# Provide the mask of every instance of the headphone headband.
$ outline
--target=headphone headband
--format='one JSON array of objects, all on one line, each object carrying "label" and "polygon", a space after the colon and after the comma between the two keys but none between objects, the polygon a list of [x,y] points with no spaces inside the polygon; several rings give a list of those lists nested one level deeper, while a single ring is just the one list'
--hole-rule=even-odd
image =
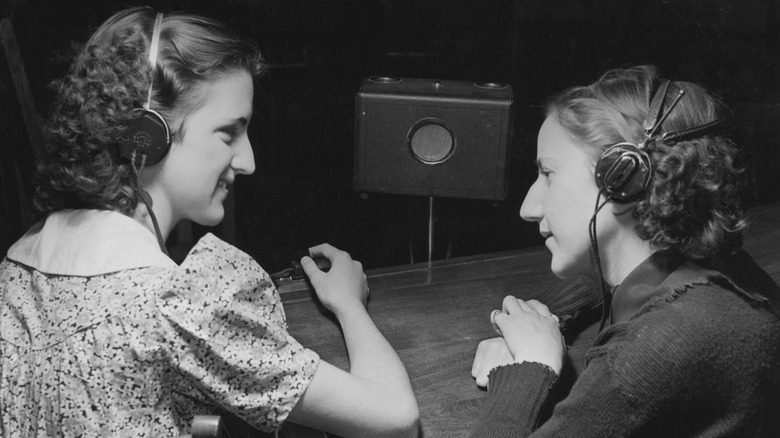
[{"label": "headphone headband", "polygon": [[150,81],[146,103],[141,108],[137,108],[131,111],[137,115],[120,138],[119,149],[121,155],[130,160],[136,176],[136,194],[145,205],[152,221],[156,237],[161,250],[164,254],[168,254],[156,216],[150,203],[144,195],[140,174],[144,167],[155,164],[161,160],[169,150],[171,143],[170,131],[167,123],[159,113],[151,109],[152,93],[160,40],[160,30],[163,14],[158,12],[155,18],[149,50],[148,57],[151,69]]},{"label": "headphone headband", "polygon": [[637,145],[627,142],[622,142],[609,146],[603,153],[596,165],[595,177],[598,187],[602,190],[614,201],[620,203],[631,202],[641,197],[648,186],[652,175],[652,161],[645,149],[647,145],[657,142],[673,143],[710,134],[721,126],[721,120],[715,120],[700,126],[667,132],[663,132],[659,137],[658,132],[665,121],[685,93],[682,88],[667,110],[663,108],[671,81],[663,79],[651,98],[649,116],[644,126],[645,139]]},{"label": "headphone headband", "polygon": [[713,121],[696,127],[664,133],[661,138],[661,142],[668,142],[672,143],[686,140],[711,134],[718,131],[722,128],[723,121],[720,118]]},{"label": "headphone headband", "polygon": [[655,132],[663,122],[660,119],[662,115],[662,110],[666,95],[671,82],[672,81],[664,79],[656,89],[650,102],[650,116],[645,123],[644,128],[645,134],[647,138],[652,137]]},{"label": "headphone headband", "polygon": [[119,138],[119,150],[121,155],[131,161],[135,168],[141,169],[145,166],[152,165],[160,161],[168,152],[171,142],[171,134],[169,126],[161,114],[151,108],[152,94],[159,47],[161,22],[164,14],[157,12],[155,20],[148,54],[151,70],[151,76],[148,90],[147,99],[142,108],[133,109],[134,117],[127,128]]},{"label": "headphone headband", "polygon": [[145,109],[150,109],[151,105],[152,92],[154,79],[154,72],[158,55],[160,34],[160,27],[164,13],[158,12],[155,19],[148,57],[150,65],[152,69],[152,74],[150,80],[150,84],[148,92],[147,100],[144,106]]},{"label": "headphone headband", "polygon": [[[656,133],[682,97],[686,92],[681,89],[675,99],[670,106],[668,110],[662,111],[663,104],[670,84],[670,80],[663,80],[653,97],[650,107],[650,117],[645,125],[645,130],[646,140],[638,147],[643,148],[646,143],[656,141],[673,143],[710,134],[721,128],[722,120],[718,119],[696,127],[686,128],[675,131],[664,132],[659,138],[656,138]],[[648,124],[652,119],[652,125]]]}]

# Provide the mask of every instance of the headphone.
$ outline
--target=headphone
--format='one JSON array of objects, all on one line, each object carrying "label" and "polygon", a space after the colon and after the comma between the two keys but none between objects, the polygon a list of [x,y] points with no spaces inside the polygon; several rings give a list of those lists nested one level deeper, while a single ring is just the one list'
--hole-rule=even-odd
[{"label": "headphone", "polygon": [[666,111],[662,110],[671,81],[664,79],[653,95],[650,105],[650,117],[644,124],[645,140],[637,144],[622,142],[609,146],[602,154],[596,165],[595,174],[597,186],[609,199],[622,204],[633,202],[644,194],[649,185],[653,170],[650,158],[646,151],[646,146],[657,141],[666,142],[674,142],[706,135],[721,124],[721,120],[717,119],[706,124],[691,128],[665,133],[659,137],[655,137],[658,130],[685,93],[682,89]]},{"label": "headphone", "polygon": [[[154,73],[152,73],[146,102],[142,108],[138,108],[131,110],[136,116],[122,134],[119,144],[120,155],[131,161],[136,168],[142,168],[143,166],[157,164],[167,153],[171,144],[171,135],[169,125],[157,111],[150,109],[151,103]],[[160,35],[160,25],[164,15],[158,11],[154,24],[148,58],[153,72],[155,71]]]},{"label": "headphone", "polygon": [[607,147],[596,164],[595,177],[599,191],[594,212],[589,224],[591,248],[598,270],[603,298],[602,305],[601,331],[610,315],[609,307],[611,300],[609,291],[603,275],[598,245],[596,220],[599,210],[610,201],[622,204],[633,202],[642,197],[649,186],[653,171],[652,162],[646,150],[647,146],[657,142],[673,143],[706,135],[718,128],[721,123],[720,119],[698,126],[665,133],[656,137],[658,130],[685,93],[682,89],[666,111],[662,110],[671,81],[663,79],[653,94],[650,104],[650,116],[644,125],[645,139],[638,144],[627,142],[620,142]]}]

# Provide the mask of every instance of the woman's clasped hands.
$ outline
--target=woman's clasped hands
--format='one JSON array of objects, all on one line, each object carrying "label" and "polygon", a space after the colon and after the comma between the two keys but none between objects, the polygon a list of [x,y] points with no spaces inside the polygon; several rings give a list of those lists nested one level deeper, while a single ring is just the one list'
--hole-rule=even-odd
[{"label": "woman's clasped hands", "polygon": [[547,306],[535,300],[525,301],[510,295],[504,299],[502,309],[491,313],[491,322],[501,337],[484,340],[478,345],[472,367],[472,375],[479,387],[487,387],[489,373],[497,367],[516,363],[535,362],[547,365],[559,375],[563,364],[565,349],[565,343],[560,331],[558,317],[552,314]]}]

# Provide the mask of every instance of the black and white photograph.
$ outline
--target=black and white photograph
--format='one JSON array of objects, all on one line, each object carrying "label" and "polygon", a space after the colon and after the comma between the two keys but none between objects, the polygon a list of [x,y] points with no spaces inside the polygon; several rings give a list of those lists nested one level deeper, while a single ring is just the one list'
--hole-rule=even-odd
[{"label": "black and white photograph", "polygon": [[780,0],[396,0],[122,0],[2,0],[0,12],[0,437],[314,438],[319,437],[780,437]]}]

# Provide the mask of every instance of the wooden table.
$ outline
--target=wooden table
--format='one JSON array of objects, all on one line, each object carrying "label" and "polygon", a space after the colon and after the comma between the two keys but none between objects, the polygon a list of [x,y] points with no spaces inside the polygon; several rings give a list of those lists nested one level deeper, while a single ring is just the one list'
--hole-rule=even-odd
[{"label": "wooden table", "polygon": [[[378,327],[398,353],[409,373],[420,408],[422,436],[426,438],[466,436],[474,422],[481,402],[486,393],[477,387],[470,374],[473,355],[480,340],[496,336],[489,322],[490,311],[500,307],[502,299],[509,294],[526,299],[539,297],[559,281],[550,272],[550,254],[545,247],[497,253],[366,271],[371,292],[368,310]],[[340,330],[334,318],[319,304],[304,280],[279,283],[279,289],[287,315],[290,333],[304,345],[320,354],[322,358],[342,368],[348,368],[348,359]],[[744,245],[761,266],[780,283],[780,204],[757,208],[749,214],[753,224]],[[569,350],[575,361],[580,360],[596,332],[593,325],[579,337],[572,340]],[[564,308],[565,301],[557,300],[547,304],[555,311]]]}]

